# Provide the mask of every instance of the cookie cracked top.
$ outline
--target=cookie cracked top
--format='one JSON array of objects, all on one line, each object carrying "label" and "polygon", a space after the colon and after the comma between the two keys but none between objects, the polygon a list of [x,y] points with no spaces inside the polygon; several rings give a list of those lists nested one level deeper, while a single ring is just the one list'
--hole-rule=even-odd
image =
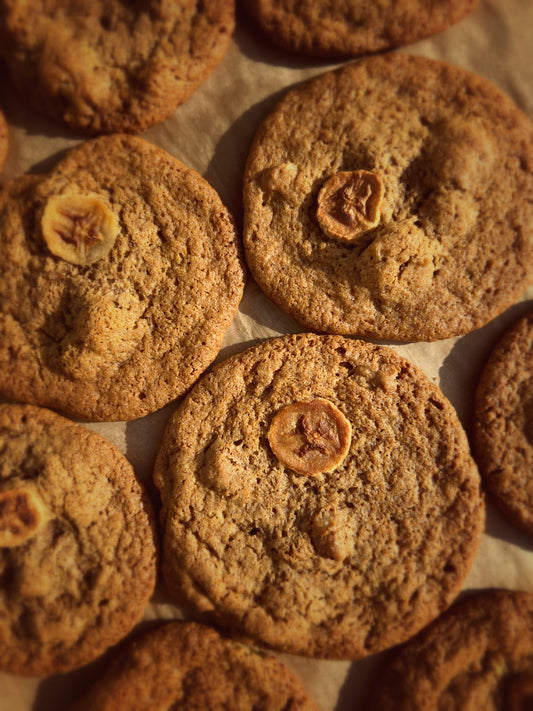
[{"label": "cookie cracked top", "polygon": [[484,483],[507,518],[528,533],[533,535],[533,482],[531,476],[533,469],[533,311],[530,311],[510,327],[495,345],[485,365],[477,389],[473,435],[474,451]]},{"label": "cookie cracked top", "polygon": [[234,26],[234,0],[209,0],[199,3],[194,0],[136,0],[132,3],[121,0],[43,0],[1,0],[0,11],[4,23],[2,52],[17,88],[34,107],[85,133],[138,132],[167,118],[210,74],[225,54]]},{"label": "cookie cracked top", "polygon": [[47,176],[28,175],[5,183],[0,190],[0,230],[3,252],[0,264],[0,392],[12,399],[52,407],[89,420],[129,420],[151,412],[183,393],[217,355],[224,334],[235,314],[243,291],[244,276],[237,235],[232,218],[213,189],[200,176],[164,151],[140,138],[116,135],[98,138],[72,149]]},{"label": "cookie cracked top", "polygon": [[268,296],[310,330],[404,341],[435,340],[463,334],[482,326],[514,302],[529,285],[533,267],[533,123],[510,100],[484,79],[440,61],[398,54],[369,58],[322,75],[288,92],[259,127],[248,157],[244,183],[244,234],[246,258],[255,279]]},{"label": "cookie cracked top", "polygon": [[156,576],[155,522],[148,498],[136,479],[131,465],[113,445],[97,434],[50,411],[32,406],[2,404],[0,408],[0,648],[0,667],[9,673],[40,676],[63,672],[87,664],[125,636],[141,617],[154,588]]},{"label": "cookie cracked top", "polygon": [[218,365],[198,382],[170,419],[155,466],[154,479],[161,493],[164,536],[163,570],[170,592],[224,626],[273,648],[320,658],[359,658],[403,641],[439,614],[455,597],[476,553],[484,525],[484,506],[477,469],[470,455],[466,437],[449,402],[421,372],[390,349],[334,336],[302,334],[267,341]]},{"label": "cookie cracked top", "polygon": [[375,692],[367,701],[367,707],[380,711],[427,711],[472,709],[522,711],[530,707],[533,694],[533,595],[527,592],[496,590],[485,590],[469,596],[456,604],[425,630],[400,648],[388,665],[381,671]]},{"label": "cookie cracked top", "polygon": [[229,709],[233,711],[278,711],[285,708],[294,711],[319,711],[298,679],[274,656],[223,637],[213,629],[196,623],[173,621],[159,624],[131,641],[120,650],[104,675],[79,702],[69,707],[69,711],[187,711],[204,709],[214,711]]},{"label": "cookie cracked top", "polygon": [[284,48],[298,53],[327,58],[342,58],[380,51],[407,44],[442,31],[463,18],[476,6],[477,0],[385,0],[374,0],[371,4],[365,0],[241,0],[241,3],[272,41]]}]

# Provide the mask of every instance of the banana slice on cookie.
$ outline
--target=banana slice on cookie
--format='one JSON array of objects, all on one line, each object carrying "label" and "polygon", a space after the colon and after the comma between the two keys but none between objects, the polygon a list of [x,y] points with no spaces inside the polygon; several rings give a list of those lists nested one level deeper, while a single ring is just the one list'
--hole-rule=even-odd
[{"label": "banana slice on cookie", "polygon": [[16,547],[26,542],[40,529],[46,519],[46,512],[43,502],[32,488],[19,488],[0,492],[0,547]]},{"label": "banana slice on cookie", "polygon": [[344,460],[349,450],[351,439],[351,424],[334,404],[323,398],[316,398],[310,401],[293,403],[282,408],[274,417],[268,435],[270,447],[281,463],[298,473],[313,476],[321,473],[334,471]]},{"label": "banana slice on cookie", "polygon": [[383,198],[384,188],[380,178],[374,173],[363,170],[355,171],[341,171],[327,179],[318,195],[317,219],[322,229],[328,236],[343,242],[352,242],[363,232],[376,227],[380,221],[380,214],[379,209]]},{"label": "banana slice on cookie", "polygon": [[118,219],[108,202],[97,194],[66,194],[51,197],[46,204],[41,221],[42,234],[49,249],[53,254],[72,263],[85,266],[93,263],[106,256],[112,248],[120,229]]}]

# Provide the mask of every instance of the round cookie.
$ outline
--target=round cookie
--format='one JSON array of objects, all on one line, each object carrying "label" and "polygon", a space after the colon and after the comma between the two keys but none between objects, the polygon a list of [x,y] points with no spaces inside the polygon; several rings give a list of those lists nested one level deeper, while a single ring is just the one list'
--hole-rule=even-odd
[{"label": "round cookie", "polygon": [[529,284],[533,266],[532,209],[533,124],[511,101],[487,81],[457,67],[431,59],[394,54],[366,59],[320,76],[288,92],[259,127],[250,151],[244,179],[244,234],[246,258],[255,279],[267,295],[310,330],[403,341],[435,340],[466,333],[486,323],[515,301]]},{"label": "round cookie", "polygon": [[0,392],[12,399],[52,407],[89,420],[127,420],[147,414],[182,394],[215,358],[223,337],[236,312],[243,291],[244,277],[239,244],[232,218],[213,189],[201,177],[166,152],[137,137],[116,135],[87,142],[71,150],[48,176],[25,176],[6,183],[0,190],[0,231],[4,251],[0,263]]},{"label": "round cookie", "polygon": [[155,524],[150,504],[128,461],[114,446],[100,436],[50,411],[26,405],[1,404],[0,409],[0,604],[0,668],[14,674],[41,676],[63,672],[88,663],[125,636],[141,617],[154,588],[156,575]]},{"label": "round cookie", "polygon": [[205,2],[157,0],[126,2],[122,0],[52,0],[3,0],[4,34],[2,51],[17,89],[37,110],[45,112],[73,128],[86,133],[138,132],[164,120],[202,83],[218,64],[226,52],[234,26],[234,0],[209,0]]},{"label": "round cookie", "polygon": [[120,651],[105,674],[70,711],[158,711],[162,709],[187,710],[278,711],[285,708],[294,711],[318,711],[297,678],[275,657],[225,638],[213,629],[196,623],[173,621],[159,624],[132,641]]},{"label": "round cookie", "polygon": [[533,597],[531,593],[508,591],[483,591],[467,598],[454,606],[419,635],[405,644],[395,653],[395,657],[380,674],[376,691],[368,702],[367,708],[377,711],[436,711],[442,709],[457,711],[468,709],[523,711],[530,708],[533,694]]},{"label": "round cookie", "polygon": [[319,658],[359,658],[403,641],[439,614],[458,592],[475,555],[483,529],[484,507],[478,474],[456,414],[441,392],[417,369],[392,350],[340,337],[301,334],[267,341],[219,364],[196,384],[169,421],[155,465],[154,480],[162,496],[163,572],[170,592],[220,624],[272,648]]},{"label": "round cookie", "polygon": [[531,476],[533,469],[533,310],[510,327],[495,346],[483,370],[478,386],[476,397],[474,427],[474,451],[484,483],[505,515],[515,524],[528,533],[533,535],[533,482]]},{"label": "round cookie", "polygon": [[242,5],[273,42],[288,50],[308,55],[329,58],[341,58],[385,50],[410,43],[445,30],[471,12],[478,0],[438,0],[431,2],[424,0],[377,0],[371,3],[361,0],[241,0]]}]

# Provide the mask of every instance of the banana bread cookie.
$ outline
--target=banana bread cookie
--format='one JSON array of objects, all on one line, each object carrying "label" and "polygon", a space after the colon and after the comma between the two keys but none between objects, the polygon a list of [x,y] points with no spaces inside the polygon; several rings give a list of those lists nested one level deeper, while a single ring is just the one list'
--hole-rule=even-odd
[{"label": "banana bread cookie", "polygon": [[435,340],[468,333],[486,323],[514,302],[527,287],[533,272],[533,122],[489,82],[464,70],[436,60],[397,54],[369,58],[324,74],[289,91],[260,126],[250,151],[244,181],[244,236],[247,261],[256,280],[267,295],[310,330],[403,341]]},{"label": "banana bread cookie", "polygon": [[463,711],[467,709],[474,711],[525,711],[531,708],[533,697],[533,594],[524,592],[490,590],[475,594],[455,605],[419,635],[400,648],[394,658],[379,676],[379,685],[366,707],[375,711]]},{"label": "banana bread cookie", "polygon": [[341,58],[385,50],[410,43],[445,30],[471,12],[478,0],[375,0],[371,2],[364,0],[240,0],[243,6],[272,41],[284,48],[298,53],[327,58]]},{"label": "banana bread cookie", "polygon": [[161,520],[164,531],[163,571],[170,593],[234,632],[279,650],[320,658],[359,658],[406,640],[446,608],[458,592],[477,551],[485,518],[478,472],[471,457],[466,437],[449,402],[421,372],[390,349],[335,336],[301,334],[269,340],[215,366],[188,394],[169,421],[156,462],[154,478],[162,498]]},{"label": "banana bread cookie", "polygon": [[509,328],[494,348],[485,366],[477,388],[474,427],[474,453],[484,483],[505,515],[515,524],[528,533],[533,533],[533,310]]},{"label": "banana bread cookie", "polygon": [[209,0],[199,3],[194,0],[135,0],[131,3],[118,0],[0,0],[0,16],[3,26],[1,51],[9,68],[13,81],[23,96],[37,109],[85,133],[138,132],[167,118],[210,74],[225,54],[234,26],[234,0]]},{"label": "banana bread cookie", "polygon": [[132,641],[119,652],[106,673],[70,711],[279,711],[283,709],[294,711],[319,711],[297,678],[275,657],[223,637],[212,628],[192,622],[171,621],[159,624]]},{"label": "banana bread cookie", "polygon": [[223,337],[236,312],[243,290],[244,276],[239,243],[232,218],[213,189],[198,174],[161,149],[140,138],[116,134],[95,139],[72,149],[47,176],[23,176],[0,187],[0,232],[4,251],[0,263],[0,393],[12,399],[52,407],[89,420],[128,420],[147,414],[182,394],[217,355]]},{"label": "banana bread cookie", "polygon": [[150,504],[128,461],[113,445],[97,434],[50,411],[26,405],[1,404],[0,409],[0,655],[0,669],[16,674],[42,676],[66,671],[88,663],[125,636],[141,617],[154,588],[156,576],[155,523]]}]

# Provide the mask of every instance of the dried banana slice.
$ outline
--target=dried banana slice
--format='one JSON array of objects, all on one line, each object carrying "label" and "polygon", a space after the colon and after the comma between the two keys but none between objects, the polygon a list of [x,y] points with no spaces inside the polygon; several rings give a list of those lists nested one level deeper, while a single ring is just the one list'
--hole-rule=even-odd
[{"label": "dried banana slice", "polygon": [[317,219],[324,232],[329,236],[340,241],[349,242],[355,240],[360,233],[375,227],[380,223],[380,214],[379,210],[383,196],[384,188],[379,176],[369,171],[358,170],[339,172],[329,178],[324,184],[318,195]]},{"label": "dried banana slice", "polygon": [[14,547],[23,544],[40,529],[46,518],[44,506],[37,494],[30,487],[5,491],[0,493],[0,547]]},{"label": "dried banana slice", "polygon": [[117,217],[106,200],[97,194],[66,194],[51,197],[46,204],[41,221],[42,234],[49,249],[53,254],[75,264],[82,265],[89,265],[106,256],[113,247],[120,228]]},{"label": "dried banana slice", "polygon": [[296,402],[283,408],[274,416],[268,435],[270,447],[280,462],[297,473],[311,476],[331,472],[344,461],[351,443],[351,424],[334,404],[322,398],[316,398],[307,402]]}]

